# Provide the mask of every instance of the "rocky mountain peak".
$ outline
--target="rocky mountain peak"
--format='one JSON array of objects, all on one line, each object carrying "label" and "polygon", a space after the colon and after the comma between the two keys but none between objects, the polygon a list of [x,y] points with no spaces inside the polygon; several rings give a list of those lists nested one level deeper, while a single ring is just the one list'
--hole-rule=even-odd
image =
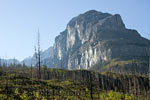
[{"label": "rocky mountain peak", "polygon": [[111,16],[111,14],[99,12],[95,10],[91,10],[89,11],[79,15],[78,16],[73,18],[68,24],[67,27],[68,25],[73,27],[75,24],[86,24],[84,25],[89,24],[94,24],[98,22],[98,20],[100,20],[106,17]]},{"label": "rocky mountain peak", "polygon": [[120,15],[118,14],[113,15],[108,13],[99,12],[95,10],[90,10],[73,18],[67,25],[67,27],[60,35],[56,37],[54,45],[54,52],[51,62],[55,66],[63,67],[70,69],[89,69],[96,64],[100,62],[110,61],[110,60],[118,58],[122,59],[126,59],[141,58],[144,56],[147,57],[147,51],[148,47],[146,45],[148,41],[140,36],[138,32],[135,30],[128,29],[126,28]]},{"label": "rocky mountain peak", "polygon": [[125,24],[124,24],[120,15],[119,14],[111,15],[113,14],[99,12],[95,10],[91,10],[89,11],[88,11],[84,13],[79,15],[80,16],[75,17],[68,23],[67,28],[68,26],[71,27],[75,27],[76,25],[81,26],[81,25],[86,27],[90,26],[89,27],[96,24],[105,25],[106,25],[108,26],[106,27],[111,26],[108,28],[112,29],[110,27],[123,28],[121,29],[125,28]]},{"label": "rocky mountain peak", "polygon": [[104,23],[103,23],[105,26],[106,27],[109,29],[119,30],[124,29],[125,29],[125,25],[122,20],[121,16],[118,14],[114,14],[116,15],[113,15],[109,17],[108,16],[105,20],[104,18]]}]

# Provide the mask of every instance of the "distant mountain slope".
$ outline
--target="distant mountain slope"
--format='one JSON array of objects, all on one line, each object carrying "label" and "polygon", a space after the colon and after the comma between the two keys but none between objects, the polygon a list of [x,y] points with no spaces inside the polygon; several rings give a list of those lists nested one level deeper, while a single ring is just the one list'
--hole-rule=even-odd
[{"label": "distant mountain slope", "polygon": [[16,59],[0,59],[0,66],[4,65],[17,64],[21,64],[19,63],[21,62]]},{"label": "distant mountain slope", "polygon": [[[140,34],[135,30],[131,29],[127,29],[124,24],[120,15],[119,14],[111,15],[113,14],[104,13],[93,10],[91,10],[72,19],[67,25],[66,29],[62,32],[55,38],[55,42],[53,48],[53,55],[51,59],[50,59],[52,67],[53,66],[62,68],[73,69],[90,69],[96,65],[101,69],[101,65],[105,62],[111,62],[112,60],[117,61],[130,61],[131,59],[131,63],[129,63],[130,66],[133,60],[139,61],[140,65],[136,64],[137,68],[142,67],[138,69],[143,69],[146,71],[148,68],[148,48],[149,40],[146,39],[140,36]],[[118,64],[113,64],[114,68],[116,65],[122,67]],[[116,69],[118,68],[120,67],[116,67]],[[109,69],[108,66],[107,69]],[[118,60],[113,60],[116,59]]]},{"label": "distant mountain slope", "polygon": [[[50,47],[46,50],[41,52],[41,64],[44,64],[50,67],[51,67],[50,64],[50,59],[53,53],[53,47]],[[35,63],[35,58],[36,60],[35,55],[35,54],[31,57],[29,57],[23,60],[22,63],[24,63],[28,66],[31,66],[31,64],[34,65]]]}]

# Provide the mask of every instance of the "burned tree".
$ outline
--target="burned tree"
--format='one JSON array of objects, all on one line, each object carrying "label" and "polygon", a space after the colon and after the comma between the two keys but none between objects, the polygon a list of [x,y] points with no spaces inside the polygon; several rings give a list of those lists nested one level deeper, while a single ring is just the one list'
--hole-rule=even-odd
[{"label": "burned tree", "polygon": [[37,50],[36,46],[34,47],[35,51],[35,58],[34,63],[35,65],[33,66],[37,67],[37,71],[36,76],[38,79],[38,71],[37,58]]},{"label": "burned tree", "polygon": [[148,69],[149,67],[148,71],[149,83],[149,89],[150,87],[150,43],[148,44],[149,46],[149,50],[148,54],[149,58],[149,64]]},{"label": "burned tree", "polygon": [[37,52],[35,47],[35,53],[36,59],[37,63],[36,61],[37,65],[38,75],[38,79],[41,79],[41,61],[40,56],[41,58],[41,54],[40,51],[41,53],[40,44],[40,35],[39,30],[38,28],[38,32],[37,43]]},{"label": "burned tree", "polygon": [[2,66],[1,57],[0,60],[0,75],[2,75]]},{"label": "burned tree", "polygon": [[30,76],[32,80],[33,78],[33,73],[32,69],[33,71],[32,62],[31,65],[31,76]]},{"label": "burned tree", "polygon": [[34,61],[36,68],[37,66],[37,78],[40,79],[41,79],[41,55],[40,42],[40,35],[39,30],[38,28],[37,39],[37,46],[35,46],[34,50],[35,48],[35,63]]},{"label": "burned tree", "polygon": [[43,79],[47,79],[47,66],[45,65],[42,66],[43,74]]}]

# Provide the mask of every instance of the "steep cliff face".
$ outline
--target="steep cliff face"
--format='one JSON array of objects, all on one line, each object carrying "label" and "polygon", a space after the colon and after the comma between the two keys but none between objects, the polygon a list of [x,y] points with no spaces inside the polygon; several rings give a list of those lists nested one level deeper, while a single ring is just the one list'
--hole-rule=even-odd
[{"label": "steep cliff face", "polygon": [[64,67],[70,69],[89,69],[98,63],[112,60],[117,58],[122,59],[140,59],[147,58],[148,56],[148,42],[150,42],[146,39],[142,38],[136,30],[127,29],[124,24],[119,14],[112,15],[107,13],[98,12],[94,10],[91,10],[72,19],[68,24],[65,30],[66,31],[61,32],[59,36],[56,37],[53,49],[53,55],[51,61],[52,65],[59,67]]}]

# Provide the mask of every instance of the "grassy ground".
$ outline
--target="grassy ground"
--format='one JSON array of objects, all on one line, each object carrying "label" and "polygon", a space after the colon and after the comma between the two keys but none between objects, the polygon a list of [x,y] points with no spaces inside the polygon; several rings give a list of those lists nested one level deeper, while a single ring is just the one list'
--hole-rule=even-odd
[{"label": "grassy ground", "polygon": [[4,73],[4,74],[0,76],[0,100],[150,100],[148,98],[140,96],[138,98],[135,96],[131,94],[125,94],[117,92],[111,90],[107,91],[103,91],[97,88],[92,88],[87,86],[82,83],[68,80],[63,81],[59,80],[41,80],[28,78],[23,76],[23,75],[12,73]]}]

